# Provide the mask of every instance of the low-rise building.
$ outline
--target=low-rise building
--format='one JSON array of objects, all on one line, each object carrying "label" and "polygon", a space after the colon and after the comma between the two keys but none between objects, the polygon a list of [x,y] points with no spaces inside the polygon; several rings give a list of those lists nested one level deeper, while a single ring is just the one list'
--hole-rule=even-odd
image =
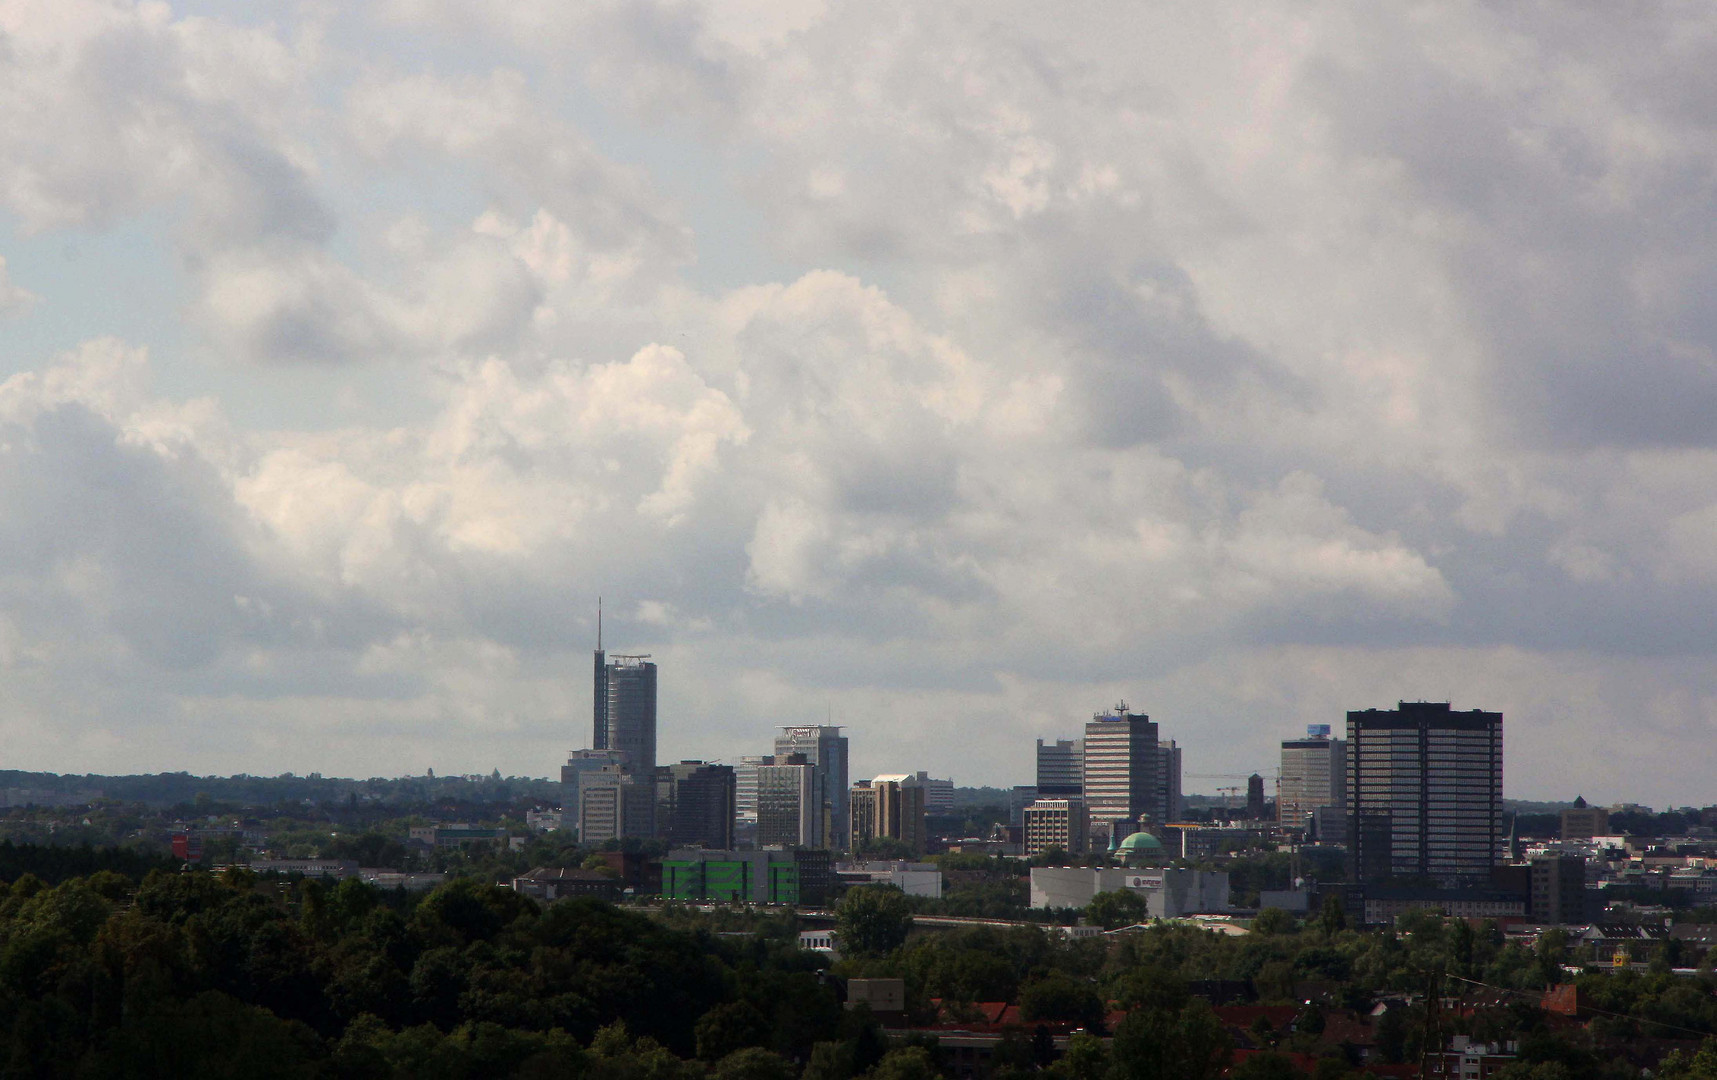
[{"label": "low-rise building", "polygon": [[729,851],[686,849],[672,851],[662,862],[662,896],[667,899],[695,901],[745,902],[818,906],[826,901],[833,881],[832,863],[827,851],[800,848],[791,850]]},{"label": "low-rise building", "polygon": [[577,868],[550,868],[540,867],[512,880],[512,888],[517,892],[546,902],[570,896],[594,896],[609,900],[618,899],[621,894],[621,883],[611,874]]},{"label": "low-rise building", "polygon": [[1127,890],[1140,894],[1146,901],[1148,914],[1154,918],[1174,918],[1196,914],[1220,914],[1231,910],[1229,876],[1226,872],[1167,868],[1148,869],[1060,867],[1056,868],[1033,868],[1030,873],[1030,897],[1032,907],[1084,908],[1100,892]]},{"label": "low-rise building", "polygon": [[401,888],[409,892],[427,891],[447,882],[447,874],[438,872],[406,872],[375,868],[364,868],[359,870],[359,877],[367,883],[384,889]]},{"label": "low-rise building", "polygon": [[535,831],[544,832],[550,832],[560,830],[563,826],[563,811],[559,809],[534,809],[526,812],[525,819],[527,827]]},{"label": "low-rise building", "polygon": [[324,877],[342,879],[359,875],[360,867],[355,861],[324,859],[263,859],[250,861],[249,868],[258,873],[300,874],[306,877]]},{"label": "low-rise building", "polygon": [[431,826],[417,826],[409,828],[409,841],[435,848],[451,848],[473,843],[485,843],[505,846],[509,837],[505,828],[490,828],[461,823],[444,823]]},{"label": "low-rise building", "polygon": [[1493,889],[1447,889],[1366,885],[1363,891],[1362,916],[1364,923],[1371,925],[1390,924],[1409,911],[1428,909],[1456,918],[1526,918],[1528,899],[1524,893]]},{"label": "low-rise building", "polygon": [[828,956],[834,960],[839,960],[841,956],[839,949],[837,932],[832,929],[802,930],[799,935],[799,946],[801,950],[818,952]]},{"label": "low-rise building", "polygon": [[944,878],[939,867],[934,864],[899,861],[866,861],[835,864],[836,877],[847,885],[883,884],[899,888],[908,895],[932,898],[941,898]]}]

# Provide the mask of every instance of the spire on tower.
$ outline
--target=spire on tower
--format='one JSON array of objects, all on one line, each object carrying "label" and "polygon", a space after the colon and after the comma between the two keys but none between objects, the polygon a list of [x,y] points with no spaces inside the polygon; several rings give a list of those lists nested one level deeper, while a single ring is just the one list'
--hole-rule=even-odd
[{"label": "spire on tower", "polygon": [[598,633],[597,652],[603,651],[602,640],[602,599],[599,595],[598,608]]}]

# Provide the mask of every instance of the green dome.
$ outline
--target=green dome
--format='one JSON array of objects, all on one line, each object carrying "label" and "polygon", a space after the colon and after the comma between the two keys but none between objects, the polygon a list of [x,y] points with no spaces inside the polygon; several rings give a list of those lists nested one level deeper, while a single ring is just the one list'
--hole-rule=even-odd
[{"label": "green dome", "polygon": [[1140,831],[1127,836],[1121,843],[1118,850],[1124,852],[1160,853],[1164,851],[1163,843],[1154,836],[1146,832]]}]

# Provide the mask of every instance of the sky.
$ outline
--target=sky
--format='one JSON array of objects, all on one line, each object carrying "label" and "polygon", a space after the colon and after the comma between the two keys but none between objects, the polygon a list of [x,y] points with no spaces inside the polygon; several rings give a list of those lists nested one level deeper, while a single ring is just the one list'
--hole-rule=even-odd
[{"label": "sky", "polygon": [[1717,10],[1692,4],[1080,4],[650,0],[181,3],[0,0],[0,739],[6,768],[98,772],[553,775],[567,750],[588,744],[597,598],[610,651],[650,653],[660,666],[661,756],[726,760],[767,751],[777,725],[834,721],[851,736],[854,775],[922,769],[965,785],[1031,783],[1034,739],[1074,736],[1089,715],[1125,700],[1183,746],[1189,792],[1277,767],[1279,741],[1354,710],[1424,699],[1504,712],[1507,796],[1669,805],[1717,803],[1707,758],[1717,715]]}]

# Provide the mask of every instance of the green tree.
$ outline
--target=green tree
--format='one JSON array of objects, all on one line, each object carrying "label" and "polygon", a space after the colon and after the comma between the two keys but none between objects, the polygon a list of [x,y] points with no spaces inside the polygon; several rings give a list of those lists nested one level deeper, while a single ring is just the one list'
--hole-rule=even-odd
[{"label": "green tree", "polygon": [[1250,1055],[1231,1069],[1228,1075],[1231,1080],[1304,1080],[1305,1075],[1286,1054],[1275,1051],[1266,1051]]},{"label": "green tree", "polygon": [[911,928],[911,905],[903,891],[893,886],[863,886],[848,889],[836,909],[836,927],[842,951],[855,956],[878,956],[888,954],[903,945]]},{"label": "green tree", "polygon": [[1227,1066],[1233,1045],[1208,1003],[1195,998],[1177,1013],[1156,1009],[1142,1009],[1129,1014],[1116,1028],[1112,1049],[1115,1080],[1215,1080]]},{"label": "green tree", "polygon": [[929,1051],[921,1046],[907,1046],[889,1051],[868,1075],[873,1080],[937,1080],[938,1074]]},{"label": "green tree", "polygon": [[1100,1037],[1087,1031],[1076,1031],[1069,1038],[1067,1046],[1059,1059],[1048,1070],[1056,1080],[1103,1080],[1110,1067],[1109,1052]]},{"label": "green tree", "polygon": [[794,1072],[785,1058],[767,1050],[754,1046],[738,1050],[722,1058],[716,1065],[711,1074],[712,1080],[794,1080]]},{"label": "green tree", "polygon": [[1250,929],[1254,933],[1266,936],[1278,935],[1293,932],[1295,920],[1280,908],[1268,907],[1263,909],[1251,920]]},{"label": "green tree", "polygon": [[1344,909],[1339,897],[1332,892],[1324,897],[1318,921],[1320,929],[1328,936],[1332,936],[1346,929],[1346,922]]},{"label": "green tree", "polygon": [[1140,923],[1148,918],[1148,907],[1145,898],[1135,891],[1124,889],[1098,893],[1086,906],[1085,915],[1088,922],[1111,930]]},{"label": "green tree", "polygon": [[762,1046],[770,1041],[771,1031],[768,1020],[756,1006],[745,1001],[720,1004],[698,1019],[694,1029],[697,1056],[706,1061],[720,1061],[745,1048]]},{"label": "green tree", "polygon": [[1052,972],[1048,976],[1024,985],[1019,996],[1020,1016],[1026,1023],[1049,1022],[1074,1023],[1086,1028],[1100,1028],[1105,1010],[1101,999],[1092,985],[1060,972]]}]

